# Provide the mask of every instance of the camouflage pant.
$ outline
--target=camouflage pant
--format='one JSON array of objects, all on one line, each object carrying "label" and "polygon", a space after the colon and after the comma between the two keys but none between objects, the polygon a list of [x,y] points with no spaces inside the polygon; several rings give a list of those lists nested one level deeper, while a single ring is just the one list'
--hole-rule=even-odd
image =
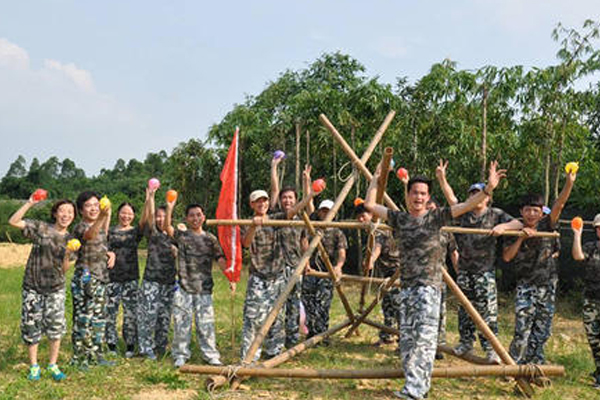
[{"label": "camouflage pant", "polygon": [[125,282],[112,282],[107,284],[107,304],[106,309],[107,313],[106,328],[106,341],[108,345],[117,345],[118,341],[117,328],[117,317],[121,301],[123,305],[123,319],[122,334],[125,342],[128,347],[134,346],[137,342],[137,322],[138,302],[137,298],[138,282],[134,280]]},{"label": "camouflage pant", "polygon": [[43,334],[47,336],[49,340],[60,340],[66,331],[65,308],[65,288],[55,292],[46,294],[41,294],[33,290],[22,289],[22,298],[21,329],[22,340],[29,346],[38,344]]},{"label": "camouflage pant", "polygon": [[[498,310],[497,297],[496,278],[494,272],[477,273],[473,273],[466,271],[460,271],[457,278],[457,284],[484,320],[488,326],[497,337],[498,333]],[[474,323],[463,307],[459,307],[458,319],[460,339],[460,343],[466,347],[471,348],[475,340],[476,327]],[[488,352],[492,351],[492,346],[483,335],[480,331],[478,335],[481,345],[484,351]]]},{"label": "camouflage pant", "polygon": [[93,363],[97,361],[98,357],[102,355],[104,341],[106,310],[106,284],[99,281],[92,275],[86,283],[81,269],[77,269],[73,277],[71,284],[73,303],[73,320],[72,337],[73,353],[72,364],[80,364]]},{"label": "camouflage pant", "polygon": [[[244,308],[243,325],[241,349],[241,359],[244,360],[248,351],[254,340],[257,332],[260,330],[273,306],[285,286],[285,276],[281,276],[270,280],[261,278],[252,273],[248,280]],[[270,329],[264,341],[265,352],[268,357],[272,357],[280,353],[284,346],[285,337],[284,326],[284,320],[285,310],[281,310]],[[261,349],[259,348],[254,357],[254,361],[260,359]]]},{"label": "camouflage pant", "polygon": [[164,352],[168,344],[168,337],[171,320],[174,286],[173,284],[163,284],[156,282],[144,280],[140,289],[138,307],[139,311],[138,328],[139,352],[142,354],[146,354],[150,351]]},{"label": "camouflage pant", "polygon": [[[299,343],[300,335],[299,329],[300,315],[300,305],[302,289],[302,284],[300,279],[295,285],[287,299],[286,305],[285,328],[286,335],[285,342],[285,347],[290,348]],[[286,283],[287,283],[295,270],[295,266],[286,266]]]},{"label": "camouflage pant", "polygon": [[440,312],[438,328],[438,339],[437,341],[438,345],[446,345],[446,316],[447,310],[446,305],[447,291],[447,287],[443,282],[442,284],[441,294],[440,301]]},{"label": "camouflage pant", "polygon": [[174,336],[172,344],[172,355],[175,360],[182,358],[188,361],[191,355],[189,348],[192,331],[192,319],[195,319],[196,330],[196,334],[202,358],[211,364],[215,364],[220,363],[220,354],[216,347],[215,328],[215,319],[212,298],[212,294],[191,294],[180,288],[174,293],[173,306]]},{"label": "camouflage pant", "polygon": [[333,296],[333,284],[331,280],[311,276],[307,276],[303,278],[302,291],[302,302],[305,308],[306,314],[306,324],[309,332],[307,337],[311,337],[329,330],[329,316],[330,308]]},{"label": "camouflage pant", "polygon": [[426,395],[430,388],[431,375],[437,346],[437,337],[439,321],[441,293],[440,289],[430,286],[417,286],[400,290],[400,329],[402,333],[400,340],[400,351],[403,370],[405,374],[405,384],[401,392],[405,395],[417,399],[421,399]]},{"label": "camouflage pant", "polygon": [[[396,287],[393,287],[383,296],[381,306],[384,319],[384,324],[389,327],[394,328],[399,327],[400,288]],[[378,335],[382,341],[389,341],[397,338],[396,336],[381,330]]]},{"label": "camouflage pant", "polygon": [[600,300],[584,298],[583,311],[583,322],[589,344],[592,351],[592,355],[594,359],[596,370],[596,374],[600,374]]},{"label": "camouflage pant", "polygon": [[551,335],[552,320],[555,310],[555,302],[556,282],[553,282],[549,285],[542,286],[526,285],[521,285],[517,286],[515,325],[515,333],[509,349],[510,354],[517,364],[525,364],[529,363],[540,364],[545,364],[544,345]]}]

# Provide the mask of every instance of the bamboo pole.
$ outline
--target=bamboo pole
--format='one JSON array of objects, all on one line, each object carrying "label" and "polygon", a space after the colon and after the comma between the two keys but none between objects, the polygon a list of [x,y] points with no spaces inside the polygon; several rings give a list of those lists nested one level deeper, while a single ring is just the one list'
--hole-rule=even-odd
[{"label": "bamboo pole", "polygon": [[[448,226],[444,226],[440,229],[445,232],[463,234],[470,234],[491,235],[492,231],[491,229],[468,228]],[[535,232],[529,237],[550,238],[557,238],[561,235],[557,232]],[[508,230],[503,232],[502,236],[517,236],[521,237],[526,236],[524,232],[519,230]]]},{"label": "bamboo pole", "polygon": [[[247,364],[253,360],[255,354],[265,338],[267,333],[283,306],[293,288],[300,278],[311,256],[317,247],[322,238],[321,232],[317,232],[317,234],[311,241],[308,248],[303,255],[283,291],[275,303],[271,311],[257,334],[242,363]],[[362,156],[361,161],[366,162],[370,157],[389,125],[396,111],[391,111],[386,118],[376,133]],[[339,194],[332,208],[326,216],[324,221],[328,222],[332,221],[352,187],[356,179],[356,175],[354,173],[346,182],[342,190]],[[231,385],[231,389],[238,389],[240,381],[236,378]]]},{"label": "bamboo pole", "polygon": [[[381,205],[387,185],[391,160],[393,153],[393,149],[390,147],[385,147],[384,154],[381,163],[381,170],[382,172],[379,177],[376,194],[376,203]],[[370,264],[372,257],[372,251],[375,241],[374,231],[368,237],[368,241],[366,251],[365,263],[363,265],[363,276],[367,277],[370,271],[366,267]],[[361,293],[359,304],[359,312],[362,312],[364,308],[365,298],[367,290],[367,284],[362,284]],[[377,223],[379,219],[378,217],[373,217],[373,223]]]},{"label": "bamboo pole", "polygon": [[[327,228],[352,229],[362,229],[369,230],[374,228],[373,224],[357,222],[356,220],[344,220],[342,221],[311,221],[315,228]],[[205,221],[205,226],[251,226],[253,223],[251,219],[233,219],[229,220],[221,219],[209,219]],[[263,222],[263,226],[282,227],[305,228],[304,222],[300,220],[272,220],[270,219]],[[384,224],[376,225],[377,229],[392,230],[392,228]]]},{"label": "bamboo pole", "polygon": [[[366,277],[354,275],[343,274],[340,278],[341,282],[347,283],[358,284],[367,283],[378,284],[380,285],[385,283],[387,279],[381,278]],[[310,271],[305,274],[305,276],[313,276],[318,277],[324,279],[330,279],[329,274],[324,272],[316,271]],[[400,287],[400,282],[394,282],[392,286],[396,287]]]},{"label": "bamboo pole", "polygon": [[[341,300],[346,313],[350,321],[354,322],[355,318],[354,314],[350,305],[346,297],[340,284],[339,278],[336,274],[334,268],[328,255],[327,251],[321,242],[319,241],[318,245],[318,249],[322,259],[324,262],[328,271],[329,277],[333,280],[335,288]],[[302,212],[302,217],[311,235],[314,236],[316,235],[316,231],[309,218],[306,212]]]},{"label": "bamboo pole", "polygon": [[[347,370],[323,370],[307,368],[285,369],[254,367],[195,365],[186,365],[180,368],[181,373],[204,374],[215,374],[227,376],[235,376],[306,379],[400,379],[405,377],[404,372],[398,368],[382,369]],[[529,379],[542,376],[560,377],[565,375],[565,370],[563,366],[555,365],[539,365],[530,364],[526,365],[493,365],[481,366],[477,365],[434,368],[432,372],[432,378],[458,378],[481,377],[514,377],[522,379],[527,378]]]},{"label": "bamboo pole", "polygon": [[[460,303],[478,328],[490,343],[497,354],[504,363],[510,366],[516,365],[515,362],[495,335],[459,287],[454,281],[445,268],[442,268],[442,276],[444,281],[448,287],[457,298]],[[531,397],[534,393],[533,389],[527,381],[522,379],[518,379],[517,383],[527,397]]]},{"label": "bamboo pole", "polygon": [[[324,114],[320,114],[319,119],[332,134],[333,136],[338,142],[344,151],[349,157],[353,163],[358,169],[366,178],[368,182],[372,179],[372,175],[366,167],[364,162],[358,158],[354,151],[348,144],[342,136],[327,118]],[[384,192],[383,198],[387,206],[395,210],[399,210],[398,206],[394,203],[392,199]]]}]

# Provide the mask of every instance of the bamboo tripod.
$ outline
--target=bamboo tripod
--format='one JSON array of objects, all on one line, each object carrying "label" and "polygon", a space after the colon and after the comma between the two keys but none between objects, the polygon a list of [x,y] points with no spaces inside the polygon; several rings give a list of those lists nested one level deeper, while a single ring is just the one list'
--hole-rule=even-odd
[{"label": "bamboo tripod", "polygon": [[[180,372],[187,373],[214,374],[207,379],[207,388],[216,389],[230,381],[232,389],[237,389],[244,376],[252,375],[248,369],[257,351],[262,344],[268,332],[281,310],[294,286],[299,280],[314,251],[319,249],[328,270],[327,274],[319,273],[321,277],[333,280],[336,291],[339,295],[347,315],[346,320],[323,333],[319,334],[271,359],[257,364],[262,370],[271,369],[285,362],[294,356],[319,343],[328,337],[349,327],[346,338],[356,330],[360,324],[364,324],[396,334],[401,332],[373,321],[367,318],[383,296],[392,286],[397,285],[398,271],[391,279],[385,280],[380,288],[380,293],[372,303],[358,315],[354,314],[341,286],[344,277],[337,277],[331,267],[330,261],[321,245],[322,231],[316,231],[314,227],[334,226],[333,220],[357,178],[357,170],[370,180],[372,175],[365,165],[394,117],[395,112],[391,110],[377,131],[360,160],[325,115],[321,114],[319,118],[352,161],[355,168],[354,172],[346,182],[325,219],[320,223],[312,222],[303,214],[304,224],[299,221],[277,221],[284,226],[294,226],[299,222],[301,227],[307,227],[314,235],[287,284],[261,327],[240,366],[231,366],[219,369],[203,368],[195,366],[184,366]],[[518,368],[506,350],[448,273],[442,269],[445,282],[491,345],[505,365],[502,374],[506,376],[515,376],[520,389],[528,398],[533,395],[534,391],[528,380],[522,377],[528,374]],[[397,206],[385,192],[385,185],[378,184],[378,199],[384,202],[391,209],[398,210]],[[207,221],[207,225],[244,225],[246,221],[231,221],[213,220]],[[318,372],[309,378],[348,378],[345,373],[329,375]],[[486,359],[474,356],[460,357],[473,364],[489,364]],[[470,373],[462,371],[460,376],[447,372],[434,373],[441,377],[462,376],[477,376],[476,372]],[[369,229],[371,224],[347,223],[347,228],[362,229]],[[451,355],[455,355],[450,348],[441,345],[438,350]],[[363,276],[359,281],[361,285],[374,279]],[[564,375],[564,369],[553,370],[552,374]],[[468,232],[474,234],[490,233],[480,230]],[[271,376],[286,376],[284,371],[278,375],[274,371]],[[519,235],[521,232],[508,232],[512,235]],[[457,228],[444,230],[457,232]],[[237,373],[246,367],[245,373]],[[392,155],[388,153],[388,163]],[[485,376],[495,375],[492,372]]]}]

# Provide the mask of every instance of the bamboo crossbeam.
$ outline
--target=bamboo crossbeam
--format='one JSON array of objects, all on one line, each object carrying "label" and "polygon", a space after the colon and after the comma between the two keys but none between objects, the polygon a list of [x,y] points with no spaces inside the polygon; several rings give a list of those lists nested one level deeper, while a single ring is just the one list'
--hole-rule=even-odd
[{"label": "bamboo crossbeam", "polygon": [[[194,365],[186,365],[180,368],[181,373],[202,374],[214,374],[227,376],[307,379],[399,379],[404,378],[404,372],[398,368],[384,369],[342,370],[324,370],[307,368],[285,369],[254,367]],[[515,365],[459,366],[434,368],[432,372],[432,378],[458,378],[481,377],[503,377],[530,378],[545,376],[559,377],[565,375],[565,370],[563,366],[553,365],[530,365]]]},{"label": "bamboo crossbeam", "polygon": [[[304,253],[286,286],[277,300],[251,345],[242,363],[249,364],[253,359],[258,349],[262,344],[268,331],[277,317],[292,290],[300,278],[311,256],[317,247],[322,238],[321,232],[317,232],[317,234],[311,241],[308,248]],[[391,111],[386,118],[374,136],[364,153],[360,161],[367,162],[391,122],[395,112]],[[357,176],[354,173],[346,182],[338,196],[333,206],[325,218],[326,223],[332,221],[354,184]],[[230,387],[235,390],[239,387],[240,380],[235,378]]]},{"label": "bamboo crossbeam", "polygon": [[[468,228],[448,226],[444,226],[440,229],[445,232],[463,234],[472,234],[491,235],[492,230],[488,229]],[[557,232],[535,232],[529,237],[552,238],[557,238],[561,235]],[[508,230],[503,232],[502,236],[520,236],[518,237],[526,236],[524,232],[519,230]]]},{"label": "bamboo crossbeam", "polygon": [[[357,168],[366,178],[369,182],[372,179],[372,175],[365,165],[367,163],[359,158],[354,151],[345,140],[342,136],[324,114],[320,114],[319,119],[326,128],[328,129],[335,139]],[[398,206],[394,202],[385,192],[383,197],[387,206],[395,210],[399,210]],[[393,116],[393,114],[390,119],[390,123]],[[391,112],[386,119],[390,116]]]},{"label": "bamboo crossbeam", "polygon": [[[354,275],[343,274],[340,278],[341,281],[345,283],[359,284],[366,283],[370,283],[380,285],[385,283],[387,279],[381,278],[366,277]],[[324,279],[330,279],[329,274],[324,272],[316,271],[310,271],[305,274],[305,276],[313,276],[318,277]],[[396,287],[400,287],[400,282],[395,282],[392,286]]]}]

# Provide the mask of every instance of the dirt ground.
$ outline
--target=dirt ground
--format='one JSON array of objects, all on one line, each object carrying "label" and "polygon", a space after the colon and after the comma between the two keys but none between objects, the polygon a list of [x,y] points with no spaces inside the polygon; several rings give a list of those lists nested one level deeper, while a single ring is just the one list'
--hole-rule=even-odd
[{"label": "dirt ground", "polygon": [[22,244],[0,243],[0,268],[9,268],[24,267],[27,261],[27,259],[31,250],[31,244]]}]

